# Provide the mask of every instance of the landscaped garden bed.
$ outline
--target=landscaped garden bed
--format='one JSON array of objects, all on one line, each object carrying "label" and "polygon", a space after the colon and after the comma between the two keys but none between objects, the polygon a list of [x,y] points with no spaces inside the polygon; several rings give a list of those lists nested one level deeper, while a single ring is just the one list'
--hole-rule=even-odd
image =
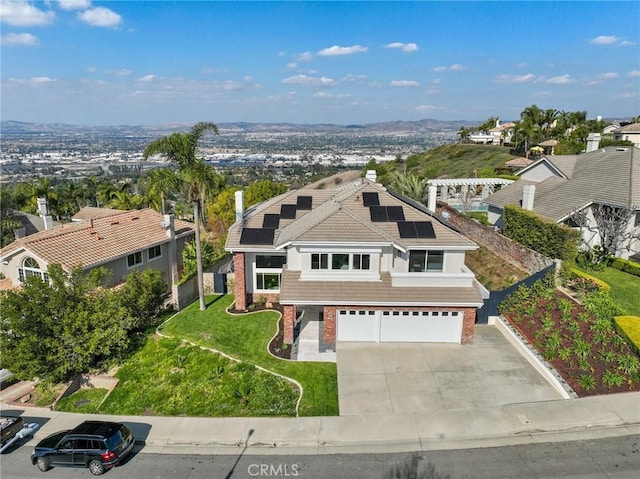
[{"label": "landscaped garden bed", "polygon": [[539,352],[574,390],[580,396],[614,393],[640,389],[640,361],[637,355],[616,331],[613,324],[613,317],[620,312],[606,292],[595,292],[583,296],[581,305],[563,293],[539,281],[530,288],[521,287],[504,301],[500,309],[501,313]]}]

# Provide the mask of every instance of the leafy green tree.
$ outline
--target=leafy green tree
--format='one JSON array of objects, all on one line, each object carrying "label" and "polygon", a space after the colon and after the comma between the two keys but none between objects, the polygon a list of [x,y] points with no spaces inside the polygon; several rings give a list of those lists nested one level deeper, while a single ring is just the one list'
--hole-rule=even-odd
[{"label": "leafy green tree", "polygon": [[77,373],[86,371],[101,358],[111,357],[125,350],[128,344],[127,332],[123,327],[129,320],[129,311],[117,301],[114,291],[100,286],[105,277],[104,271],[98,270],[86,275],[78,268],[66,274],[60,265],[55,264],[48,267],[49,283],[35,277],[29,277],[20,289],[2,292],[2,307],[0,311],[0,348],[3,353],[0,359],[0,365],[11,370],[17,378],[26,379],[37,377],[55,382],[68,379]]},{"label": "leafy green tree", "polygon": [[[192,241],[185,244],[182,252],[183,262],[183,278],[188,278],[197,273],[198,264],[196,243]],[[216,250],[215,246],[209,242],[203,242],[200,246],[202,266],[204,269],[211,265],[224,254],[224,251],[221,252]]]},{"label": "leafy green tree", "polygon": [[164,156],[176,167],[187,196],[193,207],[193,213],[195,225],[195,239],[197,254],[197,269],[200,310],[206,310],[204,289],[200,231],[201,208],[207,195],[208,190],[218,191],[221,186],[221,182],[210,166],[203,159],[197,157],[198,140],[207,132],[219,134],[217,126],[211,122],[199,122],[187,133],[176,133],[156,139],[146,147],[143,154],[145,160],[154,155],[159,154]]},{"label": "leafy green tree", "polygon": [[492,116],[487,119],[484,123],[479,126],[478,125],[478,130],[481,131],[487,131],[492,129],[495,128],[499,119],[498,117],[494,117]]},{"label": "leafy green tree", "polygon": [[269,179],[263,179],[250,184],[245,188],[244,199],[246,207],[247,207],[257,204],[286,192],[288,190],[287,186]]},{"label": "leafy green tree", "polygon": [[214,200],[207,205],[207,229],[217,236],[225,235],[228,231],[229,227],[235,222],[235,191],[239,188],[235,187],[228,187],[219,193]]},{"label": "leafy green tree", "polygon": [[129,313],[129,322],[126,326],[126,330],[141,330],[150,325],[154,324],[163,309],[164,300],[168,286],[159,270],[151,269],[146,269],[143,271],[134,271],[127,276],[124,284],[118,289],[117,294],[119,303],[127,309]]},{"label": "leafy green tree", "polygon": [[427,202],[428,198],[428,184],[426,178],[421,178],[417,175],[411,174],[405,174],[396,172],[392,175],[391,188],[403,195],[413,199],[423,204]]}]

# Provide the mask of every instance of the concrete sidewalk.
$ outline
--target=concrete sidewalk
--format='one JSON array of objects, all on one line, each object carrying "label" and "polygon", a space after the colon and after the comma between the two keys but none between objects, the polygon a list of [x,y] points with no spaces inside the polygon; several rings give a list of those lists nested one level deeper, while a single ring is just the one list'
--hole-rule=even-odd
[{"label": "concrete sidewalk", "polygon": [[41,427],[28,446],[56,431],[71,428],[86,419],[115,420],[127,423],[138,439],[146,442],[141,453],[192,454],[235,454],[247,445],[246,454],[316,454],[382,452],[400,452],[483,447],[636,434],[640,434],[640,392],[625,393],[576,399],[523,403],[487,408],[464,409],[415,414],[388,414],[372,416],[312,417],[304,418],[196,418],[178,417],[81,415],[57,412],[36,408],[3,408],[3,414],[24,416],[25,421],[41,423]]}]

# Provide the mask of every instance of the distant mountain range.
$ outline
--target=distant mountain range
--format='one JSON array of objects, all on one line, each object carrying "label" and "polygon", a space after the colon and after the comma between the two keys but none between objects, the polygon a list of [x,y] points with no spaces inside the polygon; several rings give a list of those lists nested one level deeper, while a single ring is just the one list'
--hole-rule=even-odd
[{"label": "distant mountain range", "polygon": [[[444,121],[432,119],[425,119],[416,121],[397,121],[363,124],[338,125],[334,124],[259,123],[239,122],[216,123],[220,131],[251,132],[319,132],[336,133],[354,131],[371,132],[418,131],[456,131],[462,126],[467,127],[476,125],[480,122],[466,121]],[[90,133],[141,136],[164,134],[177,131],[188,131],[194,124],[179,123],[155,125],[124,125],[104,126],[76,125],[60,123],[33,123],[8,120],[0,122],[0,133],[4,135],[31,134],[65,134]]]}]

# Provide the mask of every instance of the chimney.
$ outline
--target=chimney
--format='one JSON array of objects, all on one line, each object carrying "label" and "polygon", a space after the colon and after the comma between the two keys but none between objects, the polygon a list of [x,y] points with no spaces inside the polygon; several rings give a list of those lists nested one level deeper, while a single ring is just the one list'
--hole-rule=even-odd
[{"label": "chimney", "polygon": [[535,185],[525,185],[523,189],[522,208],[526,210],[533,210],[535,193]]},{"label": "chimney", "polygon": [[175,231],[174,214],[165,214],[163,216],[163,220],[160,225],[165,229],[167,237],[173,239],[175,236]]},{"label": "chimney", "polygon": [[428,209],[433,212],[437,211],[436,210],[437,190],[437,186],[433,185],[429,185],[428,188]]},{"label": "chimney", "polygon": [[587,140],[587,144],[586,151],[587,153],[598,150],[599,148],[599,144],[601,137],[600,133],[589,133]]},{"label": "chimney", "polygon": [[235,192],[235,204],[236,222],[240,222],[243,220],[244,212],[244,194],[243,190],[239,190]]},{"label": "chimney", "polygon": [[38,197],[37,200],[37,205],[39,216],[43,219],[44,229],[47,230],[52,228],[53,224],[52,216],[48,214],[47,199]]},{"label": "chimney", "polygon": [[367,170],[365,178],[370,181],[375,183],[377,179],[377,175],[376,170]]}]

